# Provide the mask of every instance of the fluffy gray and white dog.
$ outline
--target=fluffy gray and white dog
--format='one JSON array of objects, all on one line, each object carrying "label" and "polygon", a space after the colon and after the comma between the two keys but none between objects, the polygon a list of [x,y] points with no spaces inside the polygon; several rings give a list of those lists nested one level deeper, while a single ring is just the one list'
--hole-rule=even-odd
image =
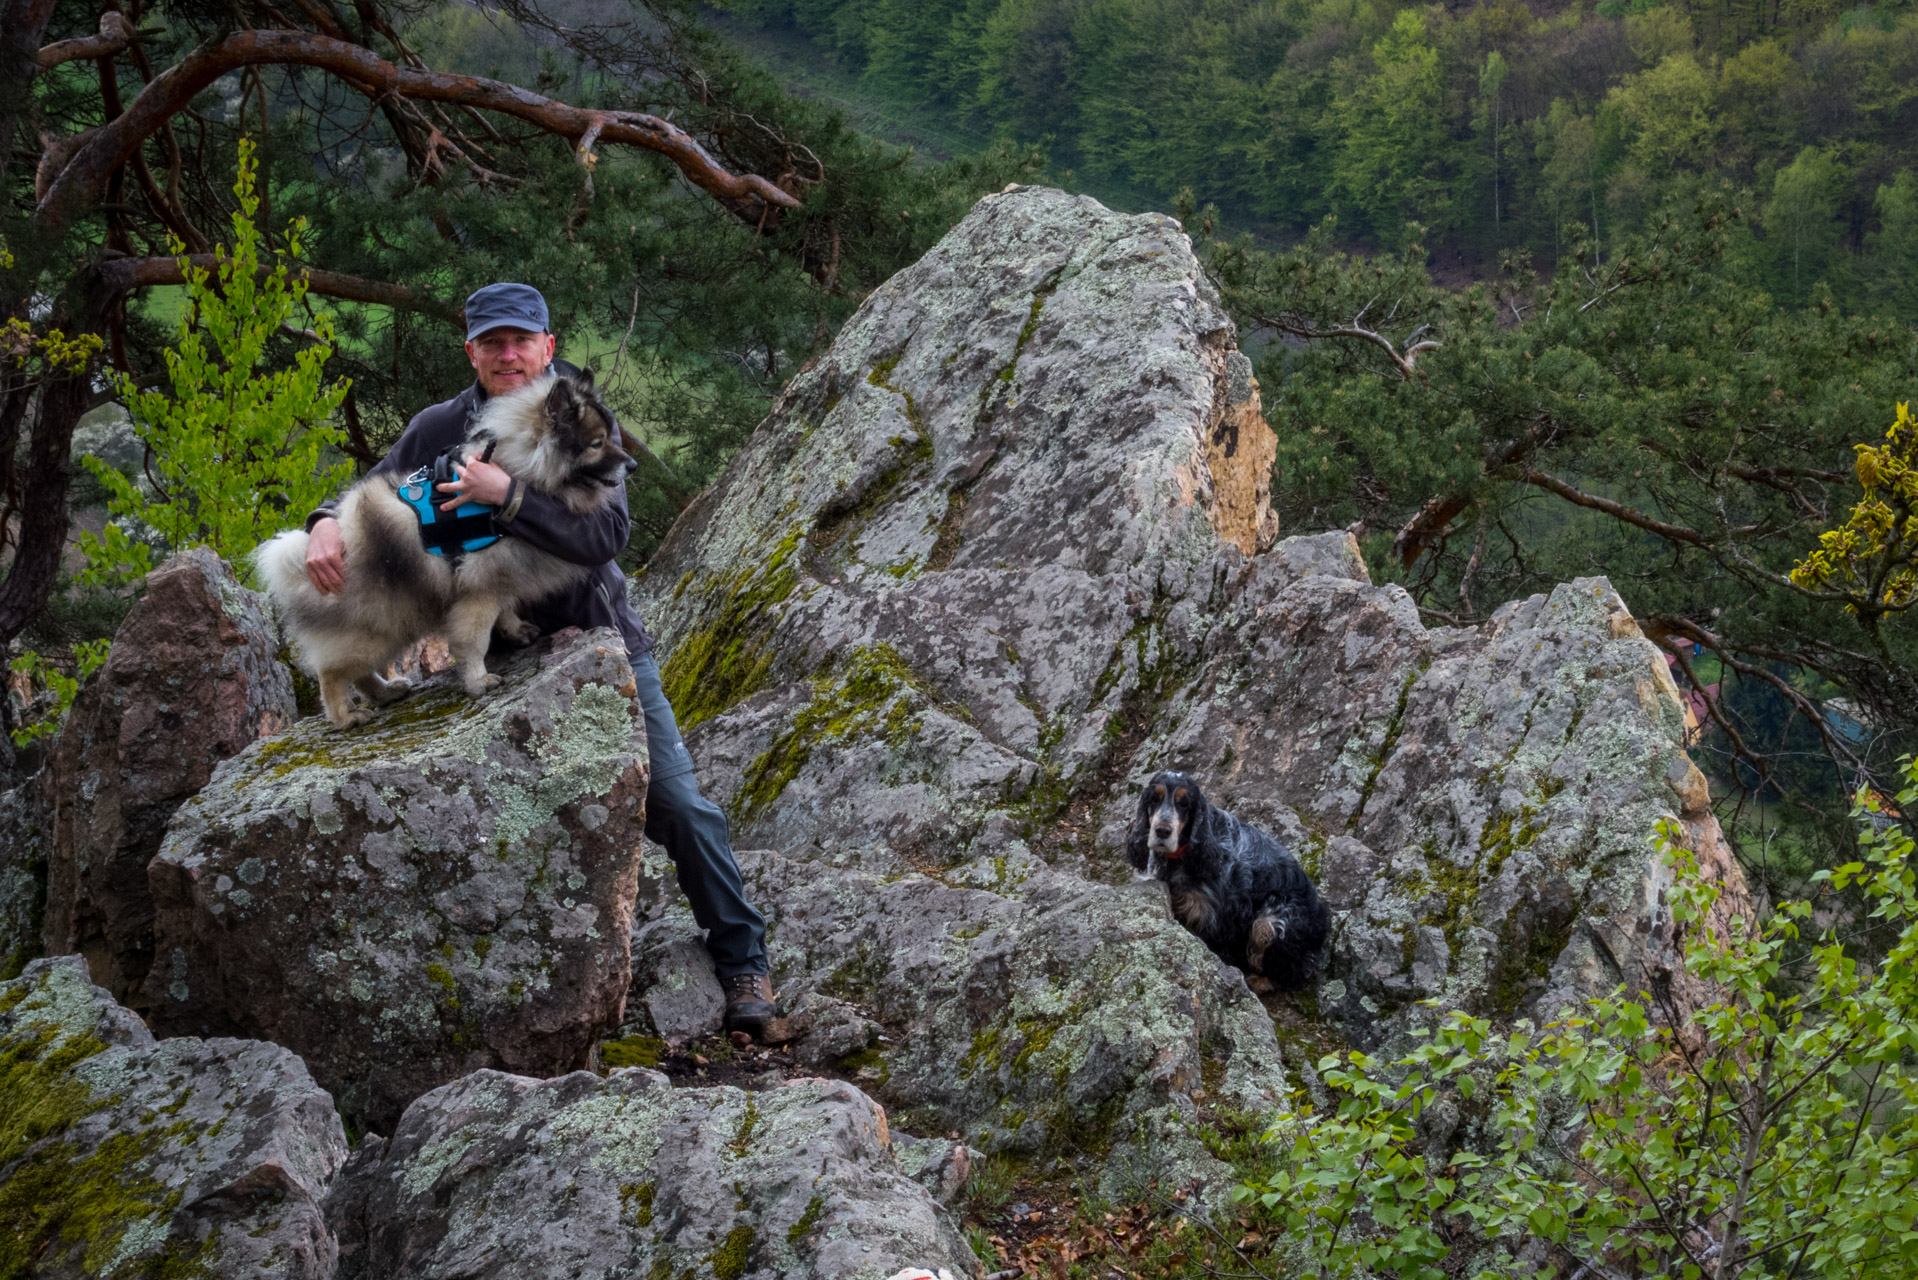
[{"label": "fluffy gray and white dog", "polygon": [[[337,728],[364,724],[372,712],[352,704],[355,687],[375,705],[387,705],[411,692],[405,680],[387,680],[380,674],[412,645],[431,634],[444,634],[468,694],[478,696],[499,682],[484,666],[493,630],[521,643],[533,638],[532,628],[518,617],[517,608],[567,587],[588,571],[510,536],[452,559],[431,553],[423,543],[419,518],[398,492],[402,477],[370,474],[347,491],[337,509],[348,567],[343,592],[322,595],[306,576],[307,532],[283,532],[257,549],[255,563],[305,666],[317,677],[324,709]],[[631,467],[614,418],[595,393],[590,372],[576,378],[549,376],[485,404],[468,432],[461,461],[477,458],[491,446],[491,461],[517,479],[582,514],[623,498],[623,480]]]}]

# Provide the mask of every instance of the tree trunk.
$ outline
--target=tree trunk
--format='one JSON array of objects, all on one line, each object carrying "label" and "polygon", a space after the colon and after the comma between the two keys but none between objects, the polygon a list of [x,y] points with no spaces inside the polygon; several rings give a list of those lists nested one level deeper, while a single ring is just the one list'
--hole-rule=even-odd
[{"label": "tree trunk", "polygon": [[67,539],[69,519],[67,500],[72,434],[90,399],[90,371],[49,381],[43,390],[31,434],[11,570],[0,584],[0,647],[4,647],[42,610],[53,591]]},{"label": "tree trunk", "polygon": [[31,85],[39,69],[38,52],[54,7],[53,0],[5,0],[4,10],[0,12],[0,184],[5,180],[16,136],[31,107]]}]

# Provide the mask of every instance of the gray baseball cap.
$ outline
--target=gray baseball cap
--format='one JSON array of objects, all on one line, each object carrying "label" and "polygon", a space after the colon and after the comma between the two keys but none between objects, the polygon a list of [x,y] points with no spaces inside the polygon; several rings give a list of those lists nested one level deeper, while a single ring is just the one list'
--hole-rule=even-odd
[{"label": "gray baseball cap", "polygon": [[515,283],[495,283],[474,291],[466,301],[467,341],[472,340],[495,328],[512,327],[535,333],[548,332],[550,327],[547,304],[539,291],[527,285]]}]

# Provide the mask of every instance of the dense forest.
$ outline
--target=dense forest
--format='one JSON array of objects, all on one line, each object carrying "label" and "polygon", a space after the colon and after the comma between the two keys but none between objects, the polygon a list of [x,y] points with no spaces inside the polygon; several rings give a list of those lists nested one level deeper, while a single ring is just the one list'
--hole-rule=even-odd
[{"label": "dense forest", "polygon": [[732,8],[760,23],[798,29],[879,90],[987,131],[1045,144],[1055,167],[1161,204],[1186,187],[1237,223],[1293,234],[1334,215],[1342,239],[1382,250],[1419,238],[1445,276],[1522,247],[1550,260],[1565,249],[1564,224],[1582,222],[1599,247],[1642,227],[1666,198],[1725,178],[1753,191],[1756,230],[1747,265],[1781,303],[1807,302],[1822,284],[1844,301],[1871,302],[1918,319],[1918,14],[1907,5],[1652,3],[1401,5],[1325,0],[739,0]]}]

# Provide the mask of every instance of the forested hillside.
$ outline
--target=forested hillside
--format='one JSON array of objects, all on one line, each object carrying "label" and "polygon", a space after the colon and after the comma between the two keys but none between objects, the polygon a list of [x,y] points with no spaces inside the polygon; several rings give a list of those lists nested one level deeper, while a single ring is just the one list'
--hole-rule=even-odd
[{"label": "forested hillside", "polygon": [[1842,299],[1918,312],[1918,13],[1902,2],[1842,10],[1836,0],[1808,3],[1605,0],[1596,7],[1518,2],[1416,6],[1342,0],[737,0],[732,9],[761,23],[801,30],[876,87],[904,101],[936,106],[971,126],[1047,143],[1054,167],[1093,181],[1126,184],[1161,202],[1187,187],[1237,221],[1295,233],[1333,214],[1341,238],[1378,249],[1404,246],[1416,221],[1440,271],[1491,262],[1511,247],[1557,256],[1567,221],[1585,224],[1600,246],[1642,227],[1664,198],[1722,178],[1754,192],[1755,233],[1747,264],[1781,303],[1808,301],[1822,282]]}]

